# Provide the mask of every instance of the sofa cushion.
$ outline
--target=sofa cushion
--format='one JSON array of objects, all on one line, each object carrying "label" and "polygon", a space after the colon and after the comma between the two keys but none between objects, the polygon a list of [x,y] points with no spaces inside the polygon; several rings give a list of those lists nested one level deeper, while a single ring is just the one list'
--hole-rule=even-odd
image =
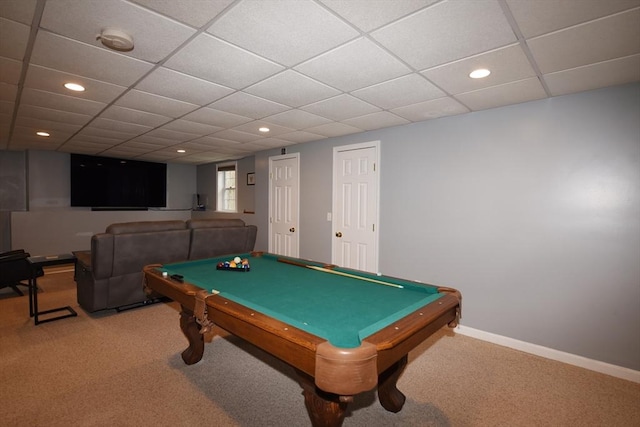
[{"label": "sofa cushion", "polygon": [[249,252],[254,249],[257,231],[256,226],[250,225],[241,227],[204,228],[194,229],[191,230],[191,246],[189,256],[190,260],[209,258],[222,255],[231,254],[237,254]]}]

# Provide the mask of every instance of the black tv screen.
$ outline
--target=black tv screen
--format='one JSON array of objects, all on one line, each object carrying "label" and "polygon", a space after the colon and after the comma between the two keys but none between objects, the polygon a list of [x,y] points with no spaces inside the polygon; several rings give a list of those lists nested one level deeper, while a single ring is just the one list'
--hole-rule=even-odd
[{"label": "black tv screen", "polygon": [[122,159],[75,154],[71,154],[70,168],[71,188],[71,206],[99,208],[135,208],[166,207],[166,164]]}]

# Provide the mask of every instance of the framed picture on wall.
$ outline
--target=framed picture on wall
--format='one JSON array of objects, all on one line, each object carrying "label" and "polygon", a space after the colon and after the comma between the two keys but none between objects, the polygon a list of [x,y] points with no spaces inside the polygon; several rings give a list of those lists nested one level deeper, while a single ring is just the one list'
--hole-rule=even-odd
[{"label": "framed picture on wall", "polygon": [[255,185],[255,173],[247,173],[247,185]]}]

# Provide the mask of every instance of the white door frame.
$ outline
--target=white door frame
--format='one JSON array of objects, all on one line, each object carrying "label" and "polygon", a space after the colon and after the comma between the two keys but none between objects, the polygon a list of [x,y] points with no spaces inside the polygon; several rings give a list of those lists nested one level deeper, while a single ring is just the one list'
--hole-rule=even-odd
[{"label": "white door frame", "polygon": [[268,240],[269,238],[268,247],[268,251],[273,252],[272,218],[273,200],[272,188],[273,170],[273,162],[289,158],[294,158],[297,165],[297,171],[296,182],[297,193],[296,197],[297,203],[296,209],[297,217],[295,220],[296,235],[295,242],[295,251],[299,256],[300,238],[300,225],[299,227],[300,219],[300,153],[298,152],[273,156],[269,157],[269,169],[268,210]]},{"label": "white door frame", "polygon": [[[337,154],[342,151],[357,150],[372,147],[376,147],[376,156],[375,161],[377,174],[374,176],[376,188],[376,209],[375,220],[374,239],[376,248],[373,272],[378,272],[379,266],[379,249],[380,199],[380,177],[381,173],[380,162],[380,140],[372,141],[341,146],[337,146],[333,148],[332,183],[332,211],[335,215],[337,207],[337,198],[339,194],[337,189],[335,180],[337,163]],[[338,262],[335,250],[335,235],[338,230],[336,222],[332,216],[331,253],[332,263],[337,264]]]}]

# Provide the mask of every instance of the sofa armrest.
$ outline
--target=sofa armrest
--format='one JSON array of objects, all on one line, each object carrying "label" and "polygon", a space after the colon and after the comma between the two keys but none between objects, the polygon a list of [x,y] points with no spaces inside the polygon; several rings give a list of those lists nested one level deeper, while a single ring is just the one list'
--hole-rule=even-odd
[{"label": "sofa armrest", "polygon": [[113,241],[113,234],[102,233],[91,236],[91,269],[96,280],[97,279],[107,279],[112,275],[113,269],[114,239]]}]

